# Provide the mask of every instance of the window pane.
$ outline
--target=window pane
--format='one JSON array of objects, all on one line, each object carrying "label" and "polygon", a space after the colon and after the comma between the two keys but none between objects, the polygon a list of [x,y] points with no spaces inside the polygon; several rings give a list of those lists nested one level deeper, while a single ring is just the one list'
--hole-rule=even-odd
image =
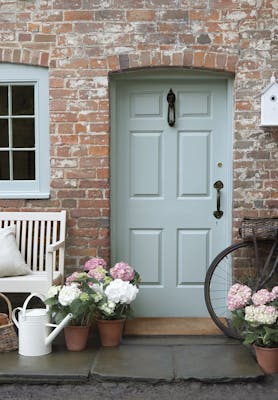
[{"label": "window pane", "polygon": [[8,115],[8,87],[6,86],[0,86],[0,115]]},{"label": "window pane", "polygon": [[13,152],[13,176],[14,180],[34,180],[35,178],[35,152],[31,151],[30,152],[26,151],[17,151]]},{"label": "window pane", "polygon": [[35,145],[34,124],[34,119],[32,118],[19,118],[15,119],[15,117],[12,121],[13,143],[13,147],[16,148],[23,148],[34,147]]},{"label": "window pane", "polygon": [[8,180],[10,179],[9,172],[9,153],[5,151],[6,152],[0,152],[0,180]]},{"label": "window pane", "polygon": [[6,119],[0,119],[0,147],[9,147],[9,143],[8,128],[8,120]]},{"label": "window pane", "polygon": [[15,115],[34,115],[34,86],[12,86],[12,114]]}]

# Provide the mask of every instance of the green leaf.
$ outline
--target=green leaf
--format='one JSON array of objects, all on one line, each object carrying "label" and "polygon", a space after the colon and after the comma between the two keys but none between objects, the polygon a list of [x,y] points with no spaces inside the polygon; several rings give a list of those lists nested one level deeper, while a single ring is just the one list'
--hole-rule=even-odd
[{"label": "green leaf", "polygon": [[45,300],[44,301],[45,304],[51,306],[55,305],[57,303],[57,299],[54,297],[50,298],[49,298]]},{"label": "green leaf", "polygon": [[58,324],[66,317],[68,313],[65,311],[59,311],[55,316],[54,318],[56,323]]},{"label": "green leaf", "polygon": [[255,343],[257,338],[257,334],[253,333],[247,333],[245,336],[245,338],[244,343],[247,344],[251,344]]}]

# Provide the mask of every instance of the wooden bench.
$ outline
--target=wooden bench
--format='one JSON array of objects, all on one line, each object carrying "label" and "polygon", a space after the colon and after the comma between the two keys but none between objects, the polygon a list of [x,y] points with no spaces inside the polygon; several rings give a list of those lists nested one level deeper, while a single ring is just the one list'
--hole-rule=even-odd
[{"label": "wooden bench", "polygon": [[15,236],[18,247],[23,257],[31,270],[30,274],[21,276],[3,277],[0,278],[0,292],[19,293],[40,292],[38,293],[46,294],[50,286],[54,283],[58,284],[63,282],[64,276],[65,237],[66,219],[66,211],[56,212],[31,212],[0,212],[0,228],[4,228],[10,225],[14,224],[16,228]]}]

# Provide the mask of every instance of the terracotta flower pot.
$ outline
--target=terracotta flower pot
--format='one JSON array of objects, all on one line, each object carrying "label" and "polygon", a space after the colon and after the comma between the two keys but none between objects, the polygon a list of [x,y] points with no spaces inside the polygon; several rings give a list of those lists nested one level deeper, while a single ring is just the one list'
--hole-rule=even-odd
[{"label": "terracotta flower pot", "polygon": [[64,329],[64,333],[66,345],[67,349],[71,351],[81,351],[85,349],[87,345],[88,336],[89,334],[90,326],[66,326]]},{"label": "terracotta flower pot", "polygon": [[96,321],[100,339],[102,347],[114,347],[119,346],[122,336],[125,320],[123,319],[119,320],[98,320]]},{"label": "terracotta flower pot", "polygon": [[278,371],[278,347],[274,348],[268,348],[257,346],[254,345],[257,361],[259,365],[266,374],[270,374],[277,373]]}]

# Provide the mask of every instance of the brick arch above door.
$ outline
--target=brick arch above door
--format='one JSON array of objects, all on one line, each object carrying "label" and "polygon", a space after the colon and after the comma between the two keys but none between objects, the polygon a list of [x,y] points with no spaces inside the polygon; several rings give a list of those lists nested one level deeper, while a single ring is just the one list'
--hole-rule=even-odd
[{"label": "brick arch above door", "polygon": [[200,69],[233,73],[236,71],[238,60],[238,56],[220,52],[198,51],[191,50],[189,51],[176,51],[151,50],[147,51],[143,51],[134,53],[125,53],[117,55],[112,55],[107,57],[108,65],[108,69],[112,71],[142,68],[153,67],[180,67]]},{"label": "brick arch above door", "polygon": [[17,48],[10,48],[8,47],[0,49],[0,62],[5,63],[21,64],[37,66],[45,67],[49,67],[50,57],[48,51],[44,51],[31,49]]}]

